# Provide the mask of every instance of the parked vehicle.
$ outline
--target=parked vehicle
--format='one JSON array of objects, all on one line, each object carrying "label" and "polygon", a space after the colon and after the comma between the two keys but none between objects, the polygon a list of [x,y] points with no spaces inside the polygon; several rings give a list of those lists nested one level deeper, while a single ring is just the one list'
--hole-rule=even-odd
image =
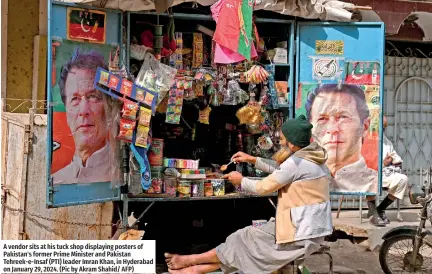
[{"label": "parked vehicle", "polygon": [[430,185],[422,189],[417,186],[410,188],[409,196],[412,204],[421,204],[420,217],[421,218],[419,226],[403,226],[392,229],[383,236],[384,241],[380,251],[379,258],[381,267],[385,274],[406,273],[432,273],[432,231],[426,229],[425,226],[428,219],[432,224],[432,187]]}]

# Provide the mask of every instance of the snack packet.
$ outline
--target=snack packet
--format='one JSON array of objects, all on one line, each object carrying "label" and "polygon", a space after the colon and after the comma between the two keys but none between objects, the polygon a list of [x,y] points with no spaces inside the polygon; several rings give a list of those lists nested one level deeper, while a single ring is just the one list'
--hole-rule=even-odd
[{"label": "snack packet", "polygon": [[120,92],[125,95],[127,96],[131,96],[133,83],[132,82],[127,80],[123,80],[121,85]]},{"label": "snack packet", "polygon": [[140,102],[144,102],[145,96],[145,90],[141,88],[137,87],[136,88],[136,94],[135,99]]},{"label": "snack packet", "polygon": [[127,100],[125,100],[123,105],[122,114],[122,118],[134,120],[136,120],[136,118],[139,106],[137,103]]},{"label": "snack packet", "polygon": [[138,125],[142,126],[146,126],[149,127],[150,125],[151,116],[152,112],[151,110],[144,107],[140,107],[140,109]]},{"label": "snack packet", "polygon": [[137,129],[136,135],[136,139],[135,144],[137,146],[146,148],[147,146],[148,141],[149,127],[139,125]]},{"label": "snack packet", "polygon": [[117,139],[119,139],[123,140],[127,142],[132,142],[133,137],[133,133],[135,126],[136,121],[129,120],[127,119],[121,118],[120,121],[120,129]]}]

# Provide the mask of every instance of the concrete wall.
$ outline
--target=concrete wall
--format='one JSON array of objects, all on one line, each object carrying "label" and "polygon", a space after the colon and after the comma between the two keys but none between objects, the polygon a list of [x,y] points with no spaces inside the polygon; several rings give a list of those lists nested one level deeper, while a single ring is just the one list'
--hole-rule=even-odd
[{"label": "concrete wall", "polygon": [[[7,7],[7,21],[2,21],[2,30],[6,35],[5,46],[2,38],[2,56],[7,56],[5,64],[2,64],[2,69],[6,69],[6,73],[1,76],[6,76],[6,85],[2,87],[2,97],[22,100],[6,100],[4,110],[22,113],[27,113],[32,102],[25,102],[32,99],[37,100],[46,100],[45,86],[46,72],[46,36],[46,27],[47,15],[46,10],[47,0],[21,0],[17,1],[13,0],[2,1],[2,6]],[[42,39],[36,38],[39,34],[42,35]],[[42,102],[37,105],[40,107],[44,104]],[[5,14],[2,9],[2,19]],[[32,89],[34,94],[32,97]]]}]

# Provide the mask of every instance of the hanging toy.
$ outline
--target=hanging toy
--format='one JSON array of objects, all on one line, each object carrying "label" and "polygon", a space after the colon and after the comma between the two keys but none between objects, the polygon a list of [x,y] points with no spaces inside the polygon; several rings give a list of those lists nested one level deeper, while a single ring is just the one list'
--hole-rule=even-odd
[{"label": "hanging toy", "polygon": [[254,84],[258,84],[263,82],[268,79],[269,74],[264,68],[258,65],[254,65],[246,72],[245,73],[245,77],[247,82]]}]

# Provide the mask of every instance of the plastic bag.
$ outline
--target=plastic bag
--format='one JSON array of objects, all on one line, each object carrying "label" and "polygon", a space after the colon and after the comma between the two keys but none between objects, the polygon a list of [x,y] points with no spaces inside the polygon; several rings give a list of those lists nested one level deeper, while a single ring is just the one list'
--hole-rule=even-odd
[{"label": "plastic bag", "polygon": [[135,84],[159,93],[157,103],[158,106],[174,83],[174,78],[177,73],[176,69],[168,66],[159,62],[152,54],[146,53],[143,64],[139,72],[135,81]]}]

